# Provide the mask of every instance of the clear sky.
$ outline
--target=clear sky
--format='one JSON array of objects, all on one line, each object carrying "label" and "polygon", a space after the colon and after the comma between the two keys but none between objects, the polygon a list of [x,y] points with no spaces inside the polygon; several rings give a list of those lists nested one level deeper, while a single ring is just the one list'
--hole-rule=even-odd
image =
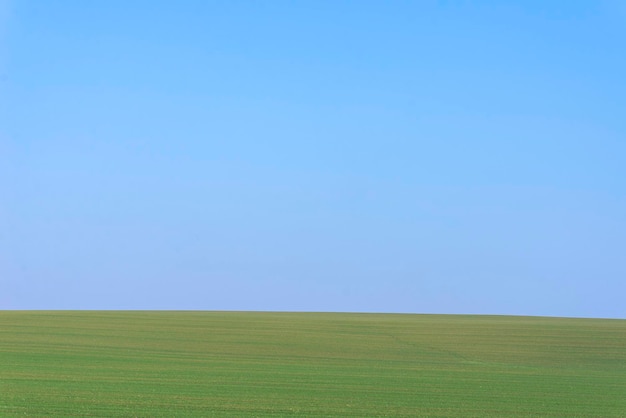
[{"label": "clear sky", "polygon": [[511,314],[626,318],[626,7],[622,1],[164,1],[0,1],[0,309],[196,309]]}]

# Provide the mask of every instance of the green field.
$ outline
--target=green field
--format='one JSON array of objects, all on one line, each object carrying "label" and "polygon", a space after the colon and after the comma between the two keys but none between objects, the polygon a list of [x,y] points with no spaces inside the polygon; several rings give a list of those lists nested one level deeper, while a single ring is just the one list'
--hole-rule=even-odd
[{"label": "green field", "polygon": [[613,320],[483,316],[240,312],[0,311],[0,416],[309,416],[457,416],[626,417],[626,320]]}]

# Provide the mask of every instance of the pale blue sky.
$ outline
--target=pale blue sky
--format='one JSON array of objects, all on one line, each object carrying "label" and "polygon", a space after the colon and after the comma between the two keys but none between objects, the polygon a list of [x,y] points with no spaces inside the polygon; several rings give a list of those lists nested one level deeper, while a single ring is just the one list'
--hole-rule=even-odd
[{"label": "pale blue sky", "polygon": [[187,309],[349,311],[552,315],[626,318],[626,7],[620,1],[89,1],[0,1],[0,309]]}]

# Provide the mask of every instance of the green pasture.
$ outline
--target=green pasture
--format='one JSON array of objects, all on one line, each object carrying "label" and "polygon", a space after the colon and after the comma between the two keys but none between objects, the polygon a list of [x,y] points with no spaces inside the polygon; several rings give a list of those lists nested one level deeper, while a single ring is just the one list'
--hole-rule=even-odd
[{"label": "green pasture", "polygon": [[136,416],[140,417],[231,416],[319,416],[358,417],[378,416],[545,417],[626,417],[626,320],[436,315],[222,312],[121,311],[0,311],[0,416]]}]

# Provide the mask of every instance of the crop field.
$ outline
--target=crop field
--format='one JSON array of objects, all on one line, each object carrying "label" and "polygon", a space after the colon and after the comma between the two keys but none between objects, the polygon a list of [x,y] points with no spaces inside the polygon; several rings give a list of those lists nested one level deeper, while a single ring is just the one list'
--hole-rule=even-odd
[{"label": "crop field", "polygon": [[129,311],[0,311],[0,416],[168,416],[355,416],[445,416],[626,417],[626,320],[612,320],[487,316],[303,313]]}]

